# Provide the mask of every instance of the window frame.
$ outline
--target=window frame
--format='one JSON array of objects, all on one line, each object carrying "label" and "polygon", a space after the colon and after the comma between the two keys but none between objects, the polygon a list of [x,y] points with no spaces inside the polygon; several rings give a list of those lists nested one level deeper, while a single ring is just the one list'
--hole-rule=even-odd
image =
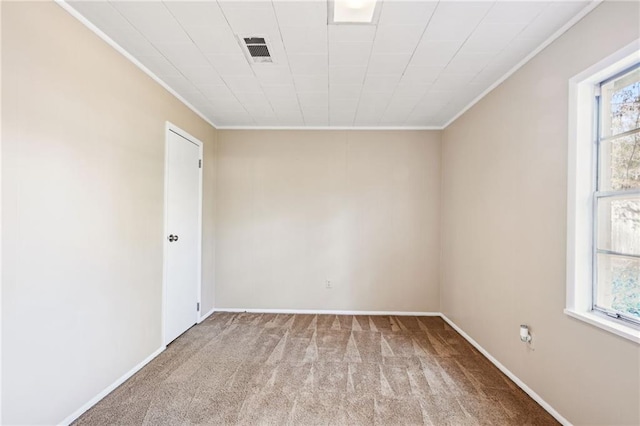
[{"label": "window frame", "polygon": [[622,190],[602,190],[600,175],[602,160],[602,143],[624,137],[624,136],[638,133],[638,128],[605,137],[602,134],[602,127],[604,108],[602,101],[602,92],[603,86],[640,68],[640,56],[637,62],[628,67],[601,81],[596,85],[594,101],[594,120],[592,128],[595,135],[596,144],[594,177],[593,206],[592,214],[593,220],[592,249],[592,310],[616,320],[626,322],[635,327],[640,327],[640,319],[623,312],[597,305],[598,279],[598,254],[613,256],[630,257],[640,259],[640,255],[627,254],[598,248],[599,226],[599,201],[609,198],[640,196],[640,189]]},{"label": "window frame", "polygon": [[569,100],[567,208],[567,269],[565,314],[640,344],[640,324],[615,317],[594,308],[595,297],[596,263],[597,202],[596,191],[598,187],[598,147],[600,139],[600,133],[596,127],[599,117],[599,110],[595,100],[601,83],[627,72],[640,61],[640,38],[573,77],[569,81]]}]

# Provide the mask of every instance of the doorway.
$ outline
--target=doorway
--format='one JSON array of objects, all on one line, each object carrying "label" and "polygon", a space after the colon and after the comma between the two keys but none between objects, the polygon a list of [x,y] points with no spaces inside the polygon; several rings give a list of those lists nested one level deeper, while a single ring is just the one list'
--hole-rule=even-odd
[{"label": "doorway", "polygon": [[166,128],[165,164],[164,265],[163,296],[163,337],[165,345],[170,343],[196,323],[199,317],[201,288],[202,184],[202,142],[168,122]]}]

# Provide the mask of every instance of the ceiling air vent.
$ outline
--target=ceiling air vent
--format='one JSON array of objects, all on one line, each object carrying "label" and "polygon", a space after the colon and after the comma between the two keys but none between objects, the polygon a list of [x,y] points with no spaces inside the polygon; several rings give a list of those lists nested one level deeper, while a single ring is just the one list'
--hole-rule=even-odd
[{"label": "ceiling air vent", "polygon": [[254,63],[269,63],[273,62],[266,40],[262,37],[243,37],[243,41],[251,61]]}]

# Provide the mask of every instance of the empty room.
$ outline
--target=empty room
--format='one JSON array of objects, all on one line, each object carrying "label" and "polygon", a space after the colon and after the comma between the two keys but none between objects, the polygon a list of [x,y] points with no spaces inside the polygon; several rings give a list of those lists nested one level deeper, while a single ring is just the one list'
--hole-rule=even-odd
[{"label": "empty room", "polygon": [[193,1],[55,0],[0,2],[0,184],[0,425],[565,425],[640,426],[640,1],[408,0],[212,0]]}]

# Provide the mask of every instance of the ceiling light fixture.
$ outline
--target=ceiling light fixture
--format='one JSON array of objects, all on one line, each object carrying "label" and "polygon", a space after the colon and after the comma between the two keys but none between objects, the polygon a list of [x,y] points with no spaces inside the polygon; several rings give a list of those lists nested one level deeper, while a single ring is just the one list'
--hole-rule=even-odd
[{"label": "ceiling light fixture", "polygon": [[330,6],[334,9],[330,11],[331,23],[352,23],[369,24],[373,22],[376,9],[376,0],[334,0],[329,2]]}]

